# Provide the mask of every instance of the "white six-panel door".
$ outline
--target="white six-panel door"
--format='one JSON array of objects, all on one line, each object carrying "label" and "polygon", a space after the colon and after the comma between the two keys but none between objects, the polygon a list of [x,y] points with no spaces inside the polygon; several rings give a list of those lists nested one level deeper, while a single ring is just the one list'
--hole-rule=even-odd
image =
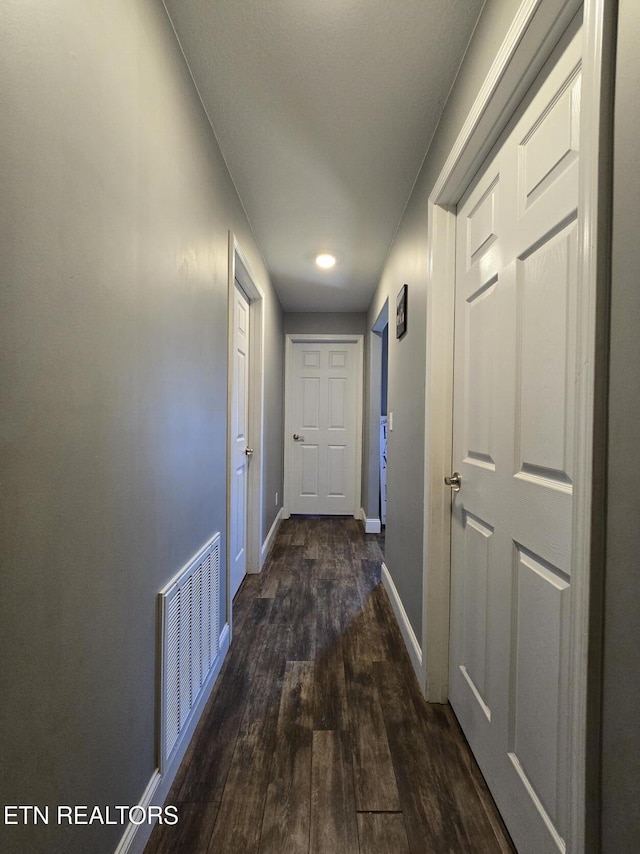
[{"label": "white six-panel door", "polygon": [[563,851],[567,827],[567,673],[569,599],[571,592],[572,435],[574,431],[575,325],[577,290],[578,140],[580,96],[580,34],[576,35],[529,100],[497,154],[492,157],[457,208],[456,275],[453,468],[461,474],[462,484],[453,501],[450,678],[450,699],[520,854],[556,854]]},{"label": "white six-panel door", "polygon": [[246,452],[249,445],[248,429],[249,421],[249,345],[250,329],[249,300],[237,284],[234,291],[233,334],[233,362],[231,416],[231,502],[230,549],[231,561],[230,572],[231,598],[235,595],[246,573],[247,567],[247,495],[249,458]]},{"label": "white six-panel door", "polygon": [[359,468],[358,412],[361,383],[361,344],[357,341],[331,340],[292,341],[287,368],[288,415],[285,448],[287,455],[287,494],[288,512],[296,514],[353,515],[359,509],[359,495],[355,495]]}]

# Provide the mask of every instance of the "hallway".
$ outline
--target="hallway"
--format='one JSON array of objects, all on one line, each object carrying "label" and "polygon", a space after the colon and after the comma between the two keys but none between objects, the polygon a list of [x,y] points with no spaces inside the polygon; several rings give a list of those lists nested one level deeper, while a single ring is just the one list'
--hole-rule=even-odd
[{"label": "hallway", "polygon": [[449,706],[429,705],[423,701],[386,594],[380,582],[381,548],[375,535],[364,536],[360,523],[348,517],[294,517],[283,522],[262,575],[248,575],[234,601],[233,646],[166,802],[178,806],[179,824],[156,826],[144,854],[172,854],[178,852],[221,854],[296,854],[307,851],[316,854],[489,854],[514,851]]}]

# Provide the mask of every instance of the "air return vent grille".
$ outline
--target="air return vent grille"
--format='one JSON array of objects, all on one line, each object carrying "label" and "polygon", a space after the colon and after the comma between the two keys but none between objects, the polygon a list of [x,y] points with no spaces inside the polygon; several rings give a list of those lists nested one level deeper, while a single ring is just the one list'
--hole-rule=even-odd
[{"label": "air return vent grille", "polygon": [[180,744],[181,737],[189,726],[192,715],[216,663],[220,649],[219,613],[220,535],[216,534],[212,541],[159,593],[161,640],[160,716],[158,762],[161,773],[169,766]]}]

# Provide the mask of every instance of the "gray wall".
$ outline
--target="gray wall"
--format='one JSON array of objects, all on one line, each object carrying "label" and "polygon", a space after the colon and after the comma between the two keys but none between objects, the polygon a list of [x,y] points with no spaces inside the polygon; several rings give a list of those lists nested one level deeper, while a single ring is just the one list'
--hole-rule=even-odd
[{"label": "gray wall", "polygon": [[[5,0],[0,14],[1,94],[1,336],[2,380],[0,521],[3,589],[1,598],[2,713],[0,804],[137,804],[154,770],[154,709],[156,592],[216,531],[225,532],[225,480],[228,229],[234,230],[266,295],[267,411],[265,531],[274,518],[273,492],[282,492],[282,313],[163,8],[157,0],[111,0],[106,4],[63,0],[51,5]],[[113,852],[123,827],[39,827],[2,829],[2,852]]]},{"label": "gray wall", "polygon": [[[426,359],[426,302],[428,282],[426,237],[428,228],[427,204],[430,193],[520,4],[519,0],[488,0],[483,12],[412,193],[368,312],[367,328],[371,329],[385,302],[389,300],[388,412],[393,413],[394,430],[389,433],[387,481],[387,515],[385,560],[415,632],[420,639],[422,631],[422,592],[424,481],[424,430]],[[408,284],[407,334],[400,340],[395,339],[395,307],[397,294],[404,282]],[[377,516],[377,492],[366,483],[363,489],[366,515]]]},{"label": "gray wall", "polygon": [[614,140],[613,245],[610,358],[607,540],[605,587],[603,741],[602,816],[602,854],[632,854],[638,850],[640,835],[640,811],[637,804],[640,787],[640,595],[640,454],[638,448],[640,436],[640,339],[637,328],[640,317],[640,244],[638,240],[638,201],[640,197],[640,158],[638,152],[640,117],[637,104],[640,87],[640,60],[638,52],[640,37],[640,7],[636,0],[620,0],[618,29]]},{"label": "gray wall", "polygon": [[349,335],[364,334],[366,330],[366,313],[358,313],[338,312],[332,313],[310,312],[285,312],[284,317],[284,334],[344,334]]}]

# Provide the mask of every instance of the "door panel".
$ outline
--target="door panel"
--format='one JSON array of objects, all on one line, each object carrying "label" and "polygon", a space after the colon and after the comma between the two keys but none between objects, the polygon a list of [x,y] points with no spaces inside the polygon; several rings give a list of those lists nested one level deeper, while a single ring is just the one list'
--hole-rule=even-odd
[{"label": "door panel", "polygon": [[558,757],[562,755],[561,726],[560,718],[564,705],[561,693],[564,663],[561,659],[567,643],[563,635],[567,625],[569,584],[562,574],[535,556],[519,548],[516,552],[515,592],[515,666],[512,703],[514,709],[511,753],[518,762],[524,776],[537,794],[554,824],[558,825],[560,782]]},{"label": "door panel", "polygon": [[563,851],[567,820],[567,634],[571,581],[572,438],[574,429],[575,331],[577,289],[578,151],[580,72],[580,33],[576,35],[530,97],[503,143],[483,169],[460,204],[457,219],[454,384],[454,469],[462,474],[462,488],[453,498],[451,610],[451,701],[520,854],[556,854]]},{"label": "door panel", "polygon": [[328,469],[328,474],[327,495],[336,498],[346,498],[347,486],[345,482],[345,471],[348,467],[347,454],[347,448],[343,445],[329,445],[327,449]]},{"label": "door panel", "polygon": [[347,383],[347,379],[343,377],[328,377],[328,430],[343,430],[347,429],[348,416]]},{"label": "door panel", "polygon": [[319,494],[319,450],[318,445],[305,444],[300,447],[301,473],[300,495],[307,497],[317,498]]},{"label": "door panel", "polygon": [[499,196],[499,175],[496,175],[489,183],[488,187],[468,215],[466,224],[467,232],[467,270],[481,259],[491,248],[498,239],[497,228]]},{"label": "door panel", "polygon": [[499,326],[499,313],[494,306],[498,292],[497,276],[468,298],[463,309],[466,313],[467,345],[464,355],[467,365],[467,401],[465,422],[466,432],[466,462],[495,471],[495,453],[496,431],[494,403],[496,390]]},{"label": "door panel", "polygon": [[234,472],[234,482],[233,487],[235,495],[233,520],[232,535],[232,558],[236,567],[243,573],[240,578],[240,582],[245,574],[242,569],[246,564],[245,556],[246,542],[246,521],[245,517],[246,499],[246,466],[243,462]]},{"label": "door panel", "polygon": [[466,512],[464,528],[465,570],[463,582],[463,638],[461,654],[461,665],[465,677],[484,714],[490,719],[491,713],[488,704],[488,655],[490,586],[491,570],[493,563],[493,528]]},{"label": "door panel", "polygon": [[572,291],[577,261],[577,221],[575,221],[540,246],[519,265],[518,286],[518,309],[520,328],[518,368],[519,408],[517,414],[516,436],[519,450],[519,472],[548,480],[548,486],[555,484],[571,489],[571,473],[573,421],[573,403],[569,380],[572,367],[568,360],[574,346],[572,318],[576,315]]}]

